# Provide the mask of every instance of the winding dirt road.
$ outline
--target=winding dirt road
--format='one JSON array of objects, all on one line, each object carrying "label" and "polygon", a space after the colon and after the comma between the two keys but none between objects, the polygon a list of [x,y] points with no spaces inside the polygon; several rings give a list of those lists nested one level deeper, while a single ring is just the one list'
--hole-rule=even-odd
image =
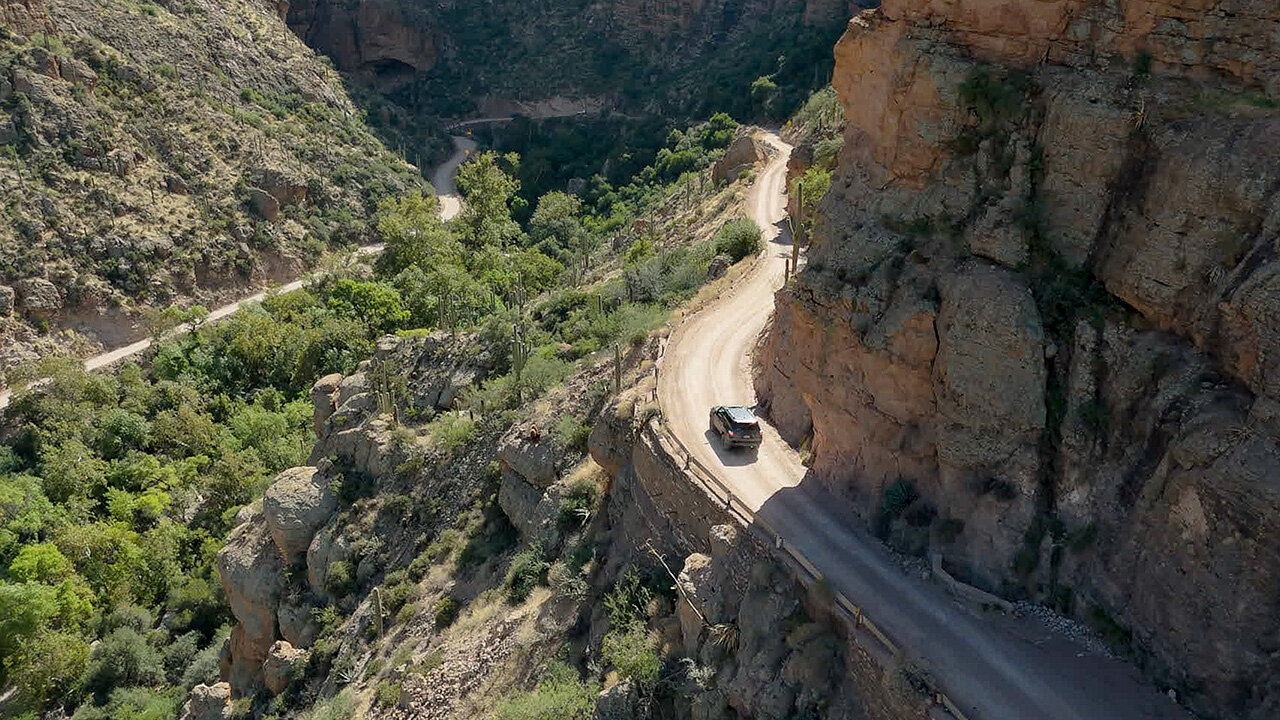
[{"label": "winding dirt road", "polygon": [[[461,211],[461,199],[456,190],[454,179],[458,168],[477,147],[475,141],[465,136],[453,136],[454,153],[433,171],[431,181],[437,192],[439,203],[438,211],[442,220],[451,220]],[[92,371],[104,368],[145,351],[152,345],[152,339],[146,338],[86,359],[84,363],[85,370]],[[266,292],[259,292],[232,303],[227,304],[212,310],[206,322],[211,323],[224,319],[251,304],[261,302],[266,296]],[[382,252],[383,244],[371,244],[355,249],[356,255],[374,255]],[[299,278],[278,288],[275,292],[289,292],[304,287],[305,279]],[[2,389],[0,393],[0,410],[6,408],[12,400],[14,389]],[[173,329],[170,334],[183,334],[193,329],[187,324],[182,324]],[[501,119],[485,118],[467,124],[482,124]],[[38,387],[43,380],[37,380],[32,386]]]},{"label": "winding dirt road", "polygon": [[766,140],[777,150],[750,195],[753,216],[766,233],[766,252],[756,269],[728,294],[676,329],[667,348],[659,380],[659,394],[668,425],[697,459],[725,482],[735,494],[776,532],[795,546],[820,570],[833,589],[844,593],[915,661],[926,668],[969,720],[1086,720],[1187,718],[1179,707],[1142,680],[1135,668],[1051,632],[1042,621],[983,612],[959,605],[938,586],[904,574],[878,543],[852,530],[857,524],[839,511],[840,503],[804,481],[807,469],[772,427],[764,426],[765,441],[758,453],[726,452],[708,429],[709,407],[722,404],[755,405],[749,358],[772,312],[775,292],[783,283],[785,257],[790,257],[790,239],[777,230],[785,210],[784,184],[789,147],[772,134]]}]

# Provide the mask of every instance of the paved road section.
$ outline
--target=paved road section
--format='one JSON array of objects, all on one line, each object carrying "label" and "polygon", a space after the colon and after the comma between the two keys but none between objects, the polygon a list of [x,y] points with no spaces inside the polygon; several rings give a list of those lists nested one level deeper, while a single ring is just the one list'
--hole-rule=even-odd
[{"label": "paved road section", "polygon": [[853,530],[855,523],[839,511],[840,503],[804,481],[807,469],[772,427],[763,427],[765,440],[758,452],[724,451],[708,429],[709,407],[722,404],[755,404],[749,361],[751,353],[772,312],[774,292],[782,286],[785,259],[790,256],[790,239],[778,230],[785,211],[784,184],[789,147],[772,134],[766,138],[776,151],[750,195],[753,216],[766,233],[766,253],[760,264],[733,291],[684,323],[671,337],[658,383],[663,408],[671,429],[702,464],[718,475],[747,506],[808,558],[832,586],[855,602],[908,655],[925,667],[969,720],[1138,720],[1188,717],[1179,707],[1142,680],[1136,668],[1053,633],[1036,618],[1015,618],[961,606],[937,585],[904,574],[877,542]]}]

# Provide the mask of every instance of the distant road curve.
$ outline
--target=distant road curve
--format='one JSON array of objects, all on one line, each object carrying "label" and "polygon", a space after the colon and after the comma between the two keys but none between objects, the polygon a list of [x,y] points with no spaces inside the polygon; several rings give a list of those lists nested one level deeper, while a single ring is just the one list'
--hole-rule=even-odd
[{"label": "distant road curve", "polygon": [[[461,199],[456,190],[454,178],[458,168],[476,147],[476,143],[467,136],[453,136],[454,153],[432,173],[431,181],[439,196],[439,215],[444,220],[454,219],[461,210]],[[152,340],[147,338],[86,359],[84,363],[85,370],[92,371],[104,368],[145,351],[151,346]],[[266,291],[256,293],[235,302],[224,305],[211,311],[206,323],[217,322],[237,312],[248,305],[262,301],[266,296]],[[354,252],[361,256],[380,254],[384,247],[380,243],[358,247]],[[288,292],[304,287],[305,281],[299,278],[278,288],[275,292]],[[0,411],[10,404],[15,389],[0,390]],[[193,328],[188,324],[181,324],[170,333],[178,335],[188,332]],[[39,386],[44,380],[37,380],[30,387]],[[479,122],[493,121],[486,118]]]}]

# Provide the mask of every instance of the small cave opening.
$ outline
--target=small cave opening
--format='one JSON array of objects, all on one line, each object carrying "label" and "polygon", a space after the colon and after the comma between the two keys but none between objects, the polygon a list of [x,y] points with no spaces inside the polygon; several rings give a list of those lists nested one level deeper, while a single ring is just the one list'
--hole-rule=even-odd
[{"label": "small cave opening", "polygon": [[366,64],[364,69],[373,76],[378,84],[384,86],[398,85],[412,80],[417,71],[415,67],[402,61],[392,58],[382,58]]}]

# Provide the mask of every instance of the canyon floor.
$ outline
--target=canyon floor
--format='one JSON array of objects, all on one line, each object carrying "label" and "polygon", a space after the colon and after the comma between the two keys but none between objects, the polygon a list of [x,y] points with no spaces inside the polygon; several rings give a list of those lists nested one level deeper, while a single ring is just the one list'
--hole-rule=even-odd
[{"label": "canyon floor", "polygon": [[775,152],[754,188],[750,203],[755,221],[766,230],[766,250],[755,270],[727,294],[688,320],[673,334],[661,366],[659,393],[668,425],[692,454],[716,475],[776,533],[801,550],[822,573],[833,590],[843,592],[932,676],[969,718],[988,720],[1100,720],[1106,718],[1185,718],[1183,710],[1143,680],[1135,667],[1053,632],[1044,622],[1031,616],[1019,618],[960,605],[937,586],[905,574],[879,543],[852,530],[855,521],[840,514],[841,504],[810,485],[799,454],[765,423],[763,446],[755,453],[724,450],[706,424],[709,407],[721,404],[755,404],[751,372],[751,354],[774,309],[774,294],[782,285],[791,248],[784,217],[786,168],[790,147],[771,134],[767,139]]}]

